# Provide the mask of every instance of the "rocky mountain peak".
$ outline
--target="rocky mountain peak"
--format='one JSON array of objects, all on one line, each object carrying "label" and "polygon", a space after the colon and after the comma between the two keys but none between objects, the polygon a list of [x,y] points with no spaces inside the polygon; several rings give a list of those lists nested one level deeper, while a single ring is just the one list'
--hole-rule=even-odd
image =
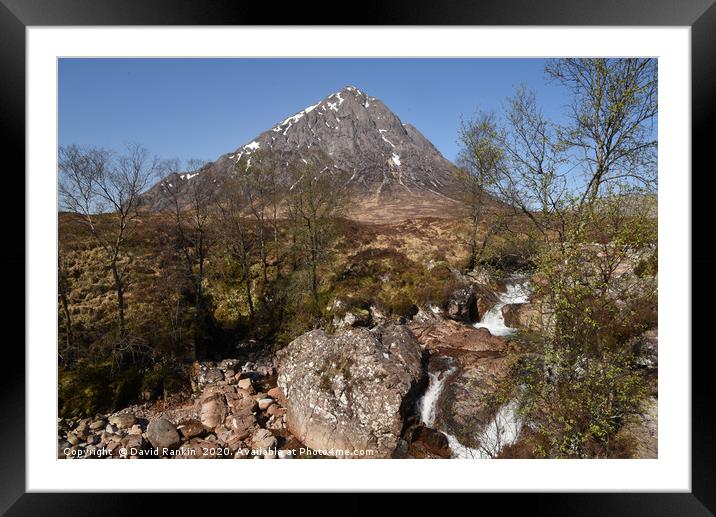
[{"label": "rocky mountain peak", "polygon": [[[318,150],[322,151],[332,158],[336,167],[349,173],[349,186],[353,194],[365,205],[377,207],[396,202],[396,196],[421,199],[427,196],[434,201],[451,199],[455,191],[454,180],[454,167],[415,127],[405,124],[379,99],[368,94],[354,86],[348,85],[340,90],[280,121],[231,153],[225,154],[198,173],[180,175],[175,181],[211,181],[220,188],[221,181],[234,171],[235,165],[239,160],[249,158],[257,151],[276,153],[284,163],[287,156]],[[161,208],[161,200],[150,191],[153,206]],[[409,212],[410,203],[399,201]],[[421,201],[421,207],[429,204]]]}]

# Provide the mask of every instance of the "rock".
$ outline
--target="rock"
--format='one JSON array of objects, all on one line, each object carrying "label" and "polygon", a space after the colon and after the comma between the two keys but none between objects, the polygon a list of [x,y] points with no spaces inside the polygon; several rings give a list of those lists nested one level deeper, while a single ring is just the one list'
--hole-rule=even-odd
[{"label": "rock", "polygon": [[204,434],[205,434],[206,430],[200,421],[193,419],[182,421],[177,427],[177,429],[181,434],[184,439],[189,439],[199,437]]},{"label": "rock", "polygon": [[505,337],[492,336],[487,329],[468,327],[453,321],[446,320],[432,325],[410,325],[418,340],[430,354],[428,369],[431,374],[441,376],[444,380],[444,387],[439,398],[433,426],[457,437],[465,445],[472,447],[477,443],[482,432],[494,418],[498,408],[488,402],[500,383],[509,373],[510,362],[507,356],[509,349],[509,342]]},{"label": "rock", "polygon": [[253,389],[253,387],[251,379],[247,377],[248,378],[243,378],[239,380],[237,384],[240,389],[249,390]]},{"label": "rock", "polygon": [[232,415],[226,420],[229,426],[236,434],[242,440],[248,437],[253,431],[257,425],[257,421],[255,417],[249,414],[250,415]]},{"label": "rock", "polygon": [[278,404],[271,404],[266,411],[266,415],[272,416],[276,415],[281,416],[285,414],[286,412],[285,408],[280,407]]},{"label": "rock", "polygon": [[278,387],[274,387],[270,389],[269,389],[267,393],[268,397],[269,397],[275,400],[280,400],[283,395],[280,388]]},{"label": "rock", "polygon": [[72,445],[78,445],[80,442],[80,438],[79,440],[78,436],[74,433],[71,432],[67,434],[67,441]]},{"label": "rock", "polygon": [[129,413],[117,413],[119,414],[112,415],[109,419],[109,424],[113,425],[121,429],[125,429],[129,428],[136,423],[136,418],[133,414]]},{"label": "rock", "polygon": [[211,368],[205,372],[204,376],[204,380],[206,384],[216,383],[224,380],[224,374],[220,369],[216,368]]},{"label": "rock", "polygon": [[475,294],[472,287],[464,287],[455,290],[450,294],[446,310],[447,316],[451,319],[458,321],[473,322],[478,320],[478,314]]},{"label": "rock", "polygon": [[252,436],[252,445],[254,449],[262,449],[266,450],[275,448],[277,444],[277,439],[269,430],[265,429],[260,429]]},{"label": "rock", "polygon": [[447,437],[444,433],[420,423],[414,425],[406,431],[405,436],[408,445],[407,454],[409,457],[421,459],[426,458],[441,458],[445,459],[450,458],[452,454]]},{"label": "rock", "polygon": [[96,431],[106,426],[106,422],[103,418],[99,420],[95,421],[90,424],[89,427],[91,430]]},{"label": "rock", "polygon": [[233,414],[251,414],[256,411],[258,407],[257,403],[254,399],[250,398],[247,398],[236,401],[231,407]]},{"label": "rock", "polygon": [[274,403],[273,399],[269,398],[261,398],[258,402],[258,406],[260,410],[266,410]]},{"label": "rock", "polygon": [[203,426],[209,429],[213,429],[224,421],[226,414],[226,409],[223,397],[219,395],[213,395],[201,401],[200,414],[200,421]]},{"label": "rock", "polygon": [[353,307],[341,316],[336,314],[333,319],[333,325],[335,330],[341,330],[354,327],[369,327],[372,323],[371,313],[369,310]]},{"label": "rock", "polygon": [[299,337],[281,351],[278,384],[286,398],[287,427],[293,435],[310,448],[317,449],[373,450],[373,458],[390,458],[400,437],[405,411],[413,404],[417,395],[417,385],[422,375],[420,347],[406,326],[391,326],[377,331],[358,329],[339,331],[331,336],[321,330],[312,331]]},{"label": "rock", "polygon": [[489,288],[484,285],[477,284],[473,284],[472,289],[475,299],[475,304],[476,310],[475,321],[477,321],[493,307],[499,302],[497,295]]},{"label": "rock", "polygon": [[149,441],[153,446],[161,449],[166,448],[172,449],[178,446],[180,442],[179,435],[175,427],[171,422],[164,418],[160,418],[151,421],[147,429],[147,437]]},{"label": "rock", "polygon": [[128,434],[133,434],[140,435],[144,432],[143,431],[140,425],[136,424],[129,429]]},{"label": "rock", "polygon": [[536,304],[532,303],[521,303],[519,304],[507,304],[503,306],[502,313],[506,326],[516,328],[521,328],[535,330],[539,330],[542,325],[542,317]]}]

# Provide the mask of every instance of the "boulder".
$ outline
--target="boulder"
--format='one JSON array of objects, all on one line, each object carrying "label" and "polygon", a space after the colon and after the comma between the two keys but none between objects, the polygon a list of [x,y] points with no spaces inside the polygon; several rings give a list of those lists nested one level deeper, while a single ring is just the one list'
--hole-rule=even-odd
[{"label": "boulder", "polygon": [[227,424],[235,433],[242,440],[248,437],[257,425],[257,420],[253,415],[249,414],[250,415],[232,415],[227,420]]},{"label": "boulder", "polygon": [[226,414],[226,408],[223,396],[216,394],[202,400],[200,408],[200,420],[202,425],[208,429],[213,429],[224,421]]},{"label": "boulder", "polygon": [[177,426],[177,430],[181,433],[183,439],[189,439],[199,437],[207,431],[200,421],[194,419],[190,419],[182,422]]},{"label": "boulder", "polygon": [[428,427],[421,423],[409,427],[404,436],[408,444],[407,455],[409,457],[420,459],[427,458],[440,458],[444,459],[451,458],[452,455],[447,436],[443,433],[435,429]]},{"label": "boulder", "polygon": [[250,390],[253,388],[251,379],[247,377],[248,378],[243,378],[239,380],[237,384],[238,388],[245,390]]},{"label": "boulder", "polygon": [[258,402],[258,406],[260,410],[266,410],[274,403],[273,399],[269,398],[261,398]]},{"label": "boulder", "polygon": [[254,449],[275,449],[277,445],[277,440],[275,436],[269,430],[265,429],[259,429],[253,436],[251,442]]},{"label": "boulder", "polygon": [[[147,429],[147,438],[153,446],[161,449],[166,448],[172,449],[178,446],[180,442],[179,435],[175,427],[171,422],[164,418],[160,418],[151,421]],[[132,435],[133,438],[138,435]]]},{"label": "boulder", "polygon": [[109,419],[109,424],[117,427],[121,429],[130,428],[136,423],[136,418],[133,414],[129,413],[117,413],[119,414],[112,415]]},{"label": "boulder", "polygon": [[278,386],[273,388],[269,389],[267,393],[268,397],[269,397],[275,400],[281,400],[282,394],[281,390]]},{"label": "boulder", "polygon": [[316,449],[373,450],[373,458],[390,457],[400,437],[406,410],[414,403],[417,392],[416,387],[422,375],[420,346],[406,326],[395,326],[370,331],[361,328],[339,331],[332,335],[320,330],[312,331],[299,337],[281,351],[278,382],[286,400],[286,418],[288,430],[299,440],[310,448]]},{"label": "boulder", "polygon": [[475,294],[472,287],[464,287],[454,290],[450,295],[447,303],[446,312],[447,316],[451,319],[458,321],[472,322],[478,320],[478,314]]},{"label": "boulder", "polygon": [[542,319],[539,309],[535,303],[520,303],[516,304],[507,304],[502,307],[502,313],[506,327],[521,328],[535,330],[539,329],[541,325]]},{"label": "boulder", "polygon": [[471,287],[474,294],[475,300],[476,314],[475,321],[477,321],[493,307],[499,302],[498,296],[489,288],[484,285],[475,284]]}]

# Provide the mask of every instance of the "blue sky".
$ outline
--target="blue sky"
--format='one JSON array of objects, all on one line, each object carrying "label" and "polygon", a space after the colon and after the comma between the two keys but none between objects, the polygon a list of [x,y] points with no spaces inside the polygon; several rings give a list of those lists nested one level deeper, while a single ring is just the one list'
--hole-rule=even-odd
[{"label": "blue sky", "polygon": [[352,85],[381,100],[405,123],[413,124],[451,161],[458,153],[457,134],[461,116],[471,116],[478,108],[498,110],[517,85],[524,83],[535,91],[548,116],[558,118],[567,100],[561,87],[545,80],[543,59],[368,59],[61,59],[59,65],[59,143],[119,149],[129,142],[139,142],[161,158],[198,159],[211,160],[248,142],[255,136],[289,116],[347,85]]}]

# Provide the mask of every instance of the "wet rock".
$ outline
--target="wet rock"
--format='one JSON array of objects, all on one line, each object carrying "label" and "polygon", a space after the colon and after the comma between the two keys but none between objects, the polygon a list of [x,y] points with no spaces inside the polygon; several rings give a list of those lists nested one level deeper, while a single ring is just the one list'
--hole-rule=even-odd
[{"label": "wet rock", "polygon": [[432,325],[415,325],[411,326],[418,340],[430,354],[429,371],[441,376],[445,380],[443,389],[437,402],[433,426],[458,437],[463,444],[475,447],[481,434],[494,418],[498,408],[490,403],[491,397],[503,379],[509,374],[510,362],[507,355],[510,348],[509,341],[503,337],[493,336],[487,329],[470,327],[446,320]]},{"label": "wet rock", "polygon": [[287,427],[301,442],[314,449],[328,448],[374,450],[374,457],[390,457],[397,444],[402,429],[404,408],[410,405],[417,394],[412,388],[417,384],[422,374],[420,348],[414,337],[405,326],[392,326],[378,330],[355,329],[340,331],[331,336],[320,330],[312,331],[296,339],[282,351],[279,370],[278,385],[286,396]]},{"label": "wet rock", "polygon": [[405,433],[404,438],[408,444],[407,453],[409,457],[420,459],[427,458],[441,458],[445,459],[450,458],[452,454],[447,437],[444,433],[420,423],[412,426]]},{"label": "wet rock", "polygon": [[447,304],[446,311],[447,316],[451,319],[458,321],[472,322],[478,320],[478,313],[475,294],[472,287],[463,287],[455,290],[451,293]]}]

